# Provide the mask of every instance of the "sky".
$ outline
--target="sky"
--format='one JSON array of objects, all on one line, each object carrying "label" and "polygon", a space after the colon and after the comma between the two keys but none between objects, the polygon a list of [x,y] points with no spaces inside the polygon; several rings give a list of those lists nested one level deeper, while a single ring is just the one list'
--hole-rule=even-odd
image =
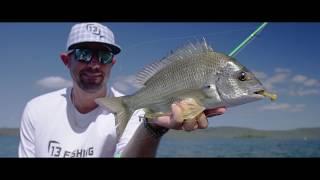
[{"label": "sky", "polygon": [[[227,109],[226,113],[220,116],[209,118],[209,126],[213,127],[226,126],[244,127],[267,130],[283,130],[299,128],[320,127],[320,72],[320,63],[318,54],[320,50],[320,23],[284,22],[269,22],[262,32],[235,56],[238,61],[256,74],[268,90],[277,93],[279,98],[275,102],[265,99]],[[72,84],[68,69],[63,64],[58,55],[65,50],[68,34],[74,22],[36,23],[16,23],[0,23],[0,51],[1,55],[0,78],[1,85],[0,92],[1,103],[0,114],[0,127],[19,127],[21,114],[27,102],[35,97],[62,88],[67,87]],[[190,42],[196,42],[204,38],[211,47],[216,51],[228,54],[257,28],[262,22],[200,22],[172,22],[168,23],[136,22],[101,22],[114,32],[117,44],[121,45],[122,51],[117,57],[117,63],[113,68],[111,78],[108,84],[127,94],[133,93],[138,88],[132,83],[135,75],[147,65],[164,57],[173,51]]]}]

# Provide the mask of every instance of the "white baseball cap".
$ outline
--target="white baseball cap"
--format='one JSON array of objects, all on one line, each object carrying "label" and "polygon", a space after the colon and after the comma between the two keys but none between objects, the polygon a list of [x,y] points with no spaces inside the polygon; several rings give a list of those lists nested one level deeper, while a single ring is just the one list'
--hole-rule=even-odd
[{"label": "white baseball cap", "polygon": [[115,44],[115,40],[113,32],[106,26],[103,25],[99,23],[78,23],[80,24],[75,24],[70,31],[67,43],[67,48],[66,46],[67,51],[71,49],[74,45],[81,43],[88,42],[96,42],[104,44],[111,49],[112,53],[116,54],[120,53],[121,49],[119,45]]}]

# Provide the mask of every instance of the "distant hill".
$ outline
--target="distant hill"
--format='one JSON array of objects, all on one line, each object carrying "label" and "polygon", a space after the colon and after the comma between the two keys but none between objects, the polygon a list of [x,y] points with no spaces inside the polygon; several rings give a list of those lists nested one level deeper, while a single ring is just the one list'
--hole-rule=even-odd
[{"label": "distant hill", "polygon": [[18,136],[19,134],[19,128],[0,128],[0,136],[5,136],[3,135],[9,136],[7,135],[14,136]]},{"label": "distant hill", "polygon": [[[164,136],[167,138],[192,139],[203,138],[247,138],[245,139],[252,138],[263,138],[286,139],[320,139],[320,128],[302,128],[291,130],[259,130],[247,128],[237,127],[208,127],[210,128],[190,132],[171,130]],[[17,136],[19,135],[19,128],[0,128],[0,136],[6,135]]]}]

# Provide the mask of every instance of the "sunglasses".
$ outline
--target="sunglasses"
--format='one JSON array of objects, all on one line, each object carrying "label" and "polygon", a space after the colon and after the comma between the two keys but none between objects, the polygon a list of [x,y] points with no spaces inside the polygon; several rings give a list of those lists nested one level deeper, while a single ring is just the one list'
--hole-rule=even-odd
[{"label": "sunglasses", "polygon": [[[69,50],[69,54],[74,53],[74,56],[75,60],[80,61],[78,62],[83,62],[87,63],[91,62],[93,56],[93,52],[97,51],[96,50],[88,49],[80,48],[82,49],[74,49],[70,51]],[[112,52],[103,50],[99,50],[98,53],[98,59],[101,64],[108,64],[112,63],[113,57],[114,56]]]}]

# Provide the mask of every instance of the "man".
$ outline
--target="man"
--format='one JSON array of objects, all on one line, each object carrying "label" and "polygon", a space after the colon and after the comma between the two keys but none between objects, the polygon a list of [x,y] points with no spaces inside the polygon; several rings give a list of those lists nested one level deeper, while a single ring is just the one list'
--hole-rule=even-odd
[{"label": "man", "polygon": [[19,157],[112,157],[116,156],[125,157],[154,157],[161,138],[169,129],[182,129],[188,131],[204,128],[208,126],[207,116],[219,115],[224,113],[225,109],[223,108],[208,110],[197,119],[185,122],[181,117],[179,105],[172,105],[172,116],[165,116],[152,120],[152,124],[145,121],[143,123],[139,121],[139,117],[145,113],[141,110],[137,110],[130,119],[123,134],[119,139],[117,136],[115,118],[111,112],[104,108],[96,104],[94,100],[99,97],[110,96],[123,96],[113,88],[107,88],[107,84],[112,68],[115,63],[115,55],[119,54],[121,49],[115,42],[113,33],[109,28],[98,23],[81,23],[73,26],[70,32],[67,44],[67,50],[61,54],[61,58],[65,66],[69,69],[73,82],[73,86],[52,92],[35,98],[28,102],[22,115],[20,131]]}]

